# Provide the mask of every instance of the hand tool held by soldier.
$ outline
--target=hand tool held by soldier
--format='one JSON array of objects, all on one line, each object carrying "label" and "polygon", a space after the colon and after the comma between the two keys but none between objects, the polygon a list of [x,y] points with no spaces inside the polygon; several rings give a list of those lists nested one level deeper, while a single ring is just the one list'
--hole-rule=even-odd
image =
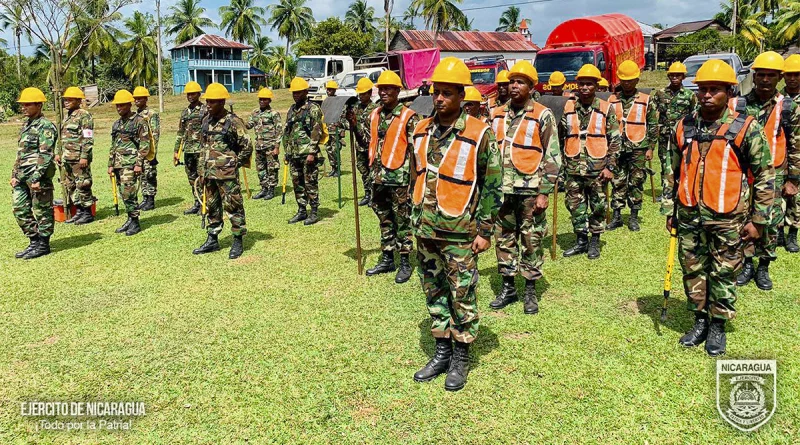
[{"label": "hand tool held by soldier", "polygon": [[[341,166],[340,161],[343,142],[347,128],[347,120],[344,112],[335,123],[328,125],[329,139],[327,145],[327,152],[331,170],[326,176],[331,177],[339,177]],[[335,97],[339,87],[337,82],[331,80],[325,84],[327,97]]]},{"label": "hand tool held by soldier", "polygon": [[261,190],[252,198],[270,200],[275,197],[275,189],[278,184],[278,176],[280,165],[279,154],[282,129],[281,117],[279,112],[271,108],[271,103],[273,99],[273,92],[267,88],[262,88],[258,94],[259,107],[253,110],[247,122],[247,129],[255,129],[255,159]]},{"label": "hand tool held by soldier", "polygon": [[50,254],[50,240],[54,227],[53,192],[54,187],[52,179],[55,174],[54,153],[58,135],[55,125],[42,115],[42,108],[47,99],[43,92],[37,88],[29,87],[22,91],[17,102],[21,105],[23,114],[26,118],[19,134],[16,157],[12,169],[10,183],[12,190],[12,210],[15,218],[24,235],[29,239],[28,247],[15,254],[16,258],[31,259]]},{"label": "hand tool held by soldier", "polygon": [[147,154],[143,167],[143,174],[141,180],[142,198],[142,202],[138,208],[142,211],[155,210],[155,198],[157,191],[157,167],[158,163],[157,156],[158,144],[160,137],[160,118],[159,114],[147,105],[150,95],[148,88],[137,86],[132,94],[134,98],[136,108],[136,113],[144,119],[149,128],[151,141],[151,151]]},{"label": "hand tool held by soldier", "polygon": [[372,193],[372,185],[370,180],[369,159],[370,131],[370,117],[372,112],[379,106],[372,102],[372,93],[374,85],[372,81],[367,77],[363,77],[357,82],[356,91],[359,101],[352,114],[348,116],[349,122],[356,140],[356,165],[357,169],[360,174],[364,191],[364,196],[358,203],[359,206],[370,205]]},{"label": "hand tool held by soldier", "polygon": [[411,166],[414,173],[412,222],[417,241],[418,269],[432,322],[431,332],[436,342],[435,356],[413,376],[417,382],[427,382],[446,372],[445,390],[456,391],[465,386],[469,370],[469,346],[478,336],[479,320],[476,292],[478,280],[477,255],[490,248],[494,221],[502,200],[501,186],[502,178],[501,156],[492,132],[484,122],[470,116],[460,109],[465,96],[464,86],[471,85],[470,71],[461,60],[448,56],[434,69],[433,78],[435,115],[416,124],[413,136],[414,143]]},{"label": "hand tool held by soldier", "polygon": [[176,166],[179,162],[182,148],[184,168],[193,197],[193,206],[184,211],[184,215],[195,214],[200,214],[202,187],[195,187],[202,168],[201,161],[202,139],[202,120],[207,112],[206,105],[201,103],[200,98],[203,89],[197,82],[189,81],[184,87],[184,93],[189,104],[181,113],[173,155],[173,162]]},{"label": "hand tool held by soldier", "polygon": [[[797,184],[793,181],[787,181],[783,192],[786,205],[785,225],[788,226],[788,233],[786,234],[783,246],[788,253],[796,253],[800,252],[800,246],[797,241],[798,235],[798,228],[800,228],[800,199],[797,193]],[[800,106],[800,54],[794,54],[785,59],[784,70],[784,75],[785,87],[783,91],[784,96],[788,97]],[[780,247],[783,234],[783,230],[778,231],[778,244]]]},{"label": "hand tool held by soldier", "polygon": [[[726,348],[725,322],[734,318],[736,295],[735,278],[743,263],[742,243],[758,239],[769,221],[774,201],[775,171],[771,164],[770,150],[761,125],[751,117],[728,110],[727,103],[738,80],[731,66],[721,60],[711,59],[701,66],[694,81],[698,86],[699,108],[679,121],[673,132],[667,164],[667,189],[661,212],[667,216],[667,230],[677,227],[679,242],[679,257],[683,272],[683,281],[689,308],[695,315],[695,324],[679,341],[682,346],[691,347],[705,343],[705,351],[712,356],[723,354]],[[748,185],[748,174],[754,178],[753,185]]]},{"label": "hand tool held by soldier", "polygon": [[83,91],[76,87],[68,87],[62,96],[65,108],[67,112],[61,127],[61,139],[55,159],[57,165],[63,166],[62,185],[66,190],[65,203],[65,214],[69,202],[73,202],[78,210],[72,218],[66,220],[65,223],[80,225],[90,223],[94,221],[91,209],[95,200],[92,194],[92,178],[90,166],[93,156],[93,120],[91,114],[86,110],[81,108],[81,104],[85,97]]},{"label": "hand tool held by soldier", "polygon": [[508,74],[509,80],[510,99],[505,105],[496,107],[492,112],[491,124],[502,154],[502,205],[499,210],[495,235],[498,272],[503,278],[503,286],[496,299],[488,305],[493,309],[500,309],[518,300],[514,281],[517,274],[525,279],[524,313],[531,315],[539,313],[538,298],[536,292],[536,281],[542,278],[542,269],[544,258],[543,239],[547,232],[546,210],[549,205],[548,197],[557,183],[561,162],[557,125],[552,111],[531,98],[531,92],[538,81],[538,73],[528,61],[520,61],[513,66]]}]

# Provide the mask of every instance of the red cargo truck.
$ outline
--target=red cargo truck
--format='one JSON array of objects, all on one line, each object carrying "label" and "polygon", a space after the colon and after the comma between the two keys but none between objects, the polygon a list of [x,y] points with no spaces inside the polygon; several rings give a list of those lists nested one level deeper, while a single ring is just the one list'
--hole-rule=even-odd
[{"label": "red cargo truck", "polygon": [[471,78],[474,86],[481,94],[485,98],[492,101],[497,95],[496,75],[501,71],[509,69],[507,63],[502,55],[493,55],[491,56],[474,57],[464,60],[471,73]]}]

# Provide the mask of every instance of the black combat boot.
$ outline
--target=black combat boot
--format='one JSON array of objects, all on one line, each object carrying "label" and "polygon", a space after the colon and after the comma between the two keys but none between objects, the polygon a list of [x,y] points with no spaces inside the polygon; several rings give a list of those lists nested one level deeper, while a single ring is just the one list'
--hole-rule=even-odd
[{"label": "black combat boot", "polygon": [[785,235],[785,231],[784,227],[780,226],[782,227],[778,227],[777,234],[777,246],[780,247],[785,247],[786,243]]},{"label": "black combat boot", "polygon": [[15,258],[22,258],[32,250],[33,250],[38,241],[39,235],[35,235],[29,238],[29,245],[23,250],[15,254]]},{"label": "black combat boot", "polygon": [[469,344],[454,341],[454,347],[453,352],[445,381],[445,389],[449,391],[457,391],[463,388],[466,384],[469,371]]},{"label": "black combat boot", "polygon": [[563,252],[563,257],[569,257],[585,253],[588,251],[588,235],[584,233],[577,233],[577,240],[575,245],[571,248]]},{"label": "black combat boot", "polygon": [[708,336],[706,342],[705,349],[708,355],[714,357],[724,354],[726,349],[725,319],[713,319],[708,330]]},{"label": "black combat boot", "polygon": [[788,231],[785,248],[786,251],[792,253],[796,253],[800,252],[800,247],[797,242],[798,228],[790,227]]},{"label": "black combat boot", "polygon": [[514,276],[503,276],[503,285],[500,292],[496,297],[497,298],[488,304],[491,309],[499,310],[518,300],[517,292],[515,287]]},{"label": "black combat boot", "polygon": [[621,214],[621,209],[614,209],[613,212],[612,218],[606,228],[608,230],[614,230],[623,226],[623,222]]},{"label": "black combat boot", "polygon": [[436,338],[436,347],[434,355],[425,366],[414,374],[414,380],[418,382],[427,382],[432,380],[441,374],[446,373],[449,367],[452,355],[452,344],[450,338]]},{"label": "black combat boot", "polygon": [[139,210],[143,211],[147,211],[154,210],[155,208],[155,203],[154,196],[143,196],[144,199],[142,203],[139,207]]},{"label": "black combat boot", "polygon": [[184,215],[187,215],[196,214],[200,213],[201,207],[201,205],[199,201],[195,200],[193,206],[190,208],[184,211]]},{"label": "black combat boot", "polygon": [[288,220],[288,224],[293,224],[302,221],[304,221],[308,216],[306,208],[304,206],[302,207],[298,207],[298,211],[297,212],[292,218]]},{"label": "black combat boot", "polygon": [[588,249],[587,248],[588,255],[588,259],[596,259],[600,257],[600,238],[601,236],[598,232],[597,234],[593,234],[589,242]]},{"label": "black combat boot", "polygon": [[409,254],[405,253],[406,254],[400,254],[400,263],[395,279],[395,283],[401,284],[407,282],[410,278],[412,272],[412,268],[410,263]]},{"label": "black combat boot", "polygon": [[267,188],[263,187],[262,187],[260,191],[256,194],[252,196],[252,199],[262,199],[266,197],[268,191]]},{"label": "black combat boot", "polygon": [[229,259],[237,259],[242,255],[243,251],[243,242],[242,235],[234,235],[232,245],[229,252]]},{"label": "black combat boot", "polygon": [[128,227],[124,234],[127,236],[131,236],[137,234],[141,232],[141,228],[139,224],[139,218],[137,217],[133,217],[135,218],[131,218],[131,223]]},{"label": "black combat boot", "polygon": [[91,212],[91,207],[79,207],[79,210],[77,214],[78,218],[74,221],[75,225],[81,225],[88,224],[95,221],[95,219]]},{"label": "black combat boot", "polygon": [[395,271],[394,255],[392,251],[383,250],[381,260],[376,264],[376,266],[366,271],[366,276],[371,276],[379,274],[392,272]]},{"label": "black combat boot", "polygon": [[218,235],[208,234],[207,239],[199,248],[193,250],[193,254],[198,255],[217,251],[221,248],[218,242]]},{"label": "black combat boot", "polygon": [[[63,221],[67,224],[71,224],[76,222],[79,218],[81,214],[81,208],[80,206],[76,206],[76,212],[72,215],[73,216],[65,221]],[[66,209],[66,204],[65,207]]]},{"label": "black combat boot", "polygon": [[369,205],[371,200],[371,191],[367,190],[365,193],[364,197],[358,202],[358,205],[361,206]]},{"label": "black combat boot", "polygon": [[695,321],[694,326],[679,339],[679,344],[686,347],[694,347],[704,342],[708,336],[709,322],[706,314],[699,312],[695,312]]},{"label": "black combat boot", "polygon": [[31,259],[40,257],[48,254],[51,252],[49,242],[50,236],[38,236],[36,242],[31,250],[21,258],[26,259]]},{"label": "black combat boot", "polygon": [[129,214],[127,221],[120,227],[115,230],[115,233],[123,233],[127,231],[132,222],[130,215]]},{"label": "black combat boot", "polygon": [[304,225],[309,226],[307,225],[312,225],[318,222],[319,221],[318,212],[318,207],[313,205],[312,204],[310,213],[308,216],[304,221]]},{"label": "black combat boot", "polygon": [[743,286],[747,284],[751,281],[754,276],[754,267],[752,258],[745,258],[744,262],[744,266],[741,272],[737,277],[736,281],[736,285]]},{"label": "black combat boot", "polygon": [[630,231],[634,231],[635,232],[640,231],[640,228],[638,216],[638,209],[632,209],[628,224],[628,227]]},{"label": "black combat boot", "polygon": [[534,280],[526,280],[526,283],[524,295],[524,313],[528,315],[534,315],[539,312],[538,301],[535,284],[537,282]]},{"label": "black combat boot", "polygon": [[772,290],[773,286],[772,280],[770,279],[769,272],[769,265],[771,261],[770,259],[759,259],[758,266],[755,275],[755,282],[757,287],[762,290],[767,291]]},{"label": "black combat boot", "polygon": [[269,188],[268,186],[267,192],[263,199],[266,200],[270,200],[274,198],[275,196],[275,188],[274,186],[270,186]]}]

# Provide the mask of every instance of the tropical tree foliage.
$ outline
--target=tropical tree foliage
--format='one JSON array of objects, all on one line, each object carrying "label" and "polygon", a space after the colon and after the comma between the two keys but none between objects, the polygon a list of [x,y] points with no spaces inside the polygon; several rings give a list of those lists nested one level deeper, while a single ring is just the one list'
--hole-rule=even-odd
[{"label": "tropical tree foliage", "polygon": [[374,15],[375,11],[374,7],[368,6],[365,0],[357,0],[353,3],[351,3],[345,15],[344,23],[352,27],[359,32],[372,35],[376,30],[375,24],[376,20]]},{"label": "tropical tree foliage", "polygon": [[220,28],[224,30],[226,35],[237,41],[244,42],[249,41],[255,38],[260,34],[262,25],[266,25],[266,21],[262,18],[266,13],[265,8],[254,6],[254,0],[231,0],[230,5],[220,7],[219,12],[221,19]]},{"label": "tropical tree foliage", "polygon": [[125,19],[124,25],[129,34],[129,39],[122,44],[123,67],[125,75],[135,84],[144,86],[155,83],[157,78],[156,63],[157,59],[156,36],[155,19],[148,13],[143,14],[139,11],[135,11],[132,17]]},{"label": "tropical tree foliage", "polygon": [[206,8],[200,6],[200,0],[179,0],[177,4],[167,9],[171,14],[166,17],[164,22],[167,27],[166,34],[174,36],[175,44],[180,44],[206,33],[205,29],[214,28],[214,24],[211,19],[205,16]]},{"label": "tropical tree foliage", "polygon": [[339,18],[331,17],[317,24],[314,28],[311,36],[295,45],[294,50],[297,55],[320,54],[348,55],[352,57],[357,58],[369,52],[373,41],[373,34],[365,34],[352,29],[343,23]]},{"label": "tropical tree foliage", "polygon": [[428,29],[433,31],[437,34],[444,31],[457,29],[459,25],[467,22],[465,14],[458,8],[457,4],[461,4],[463,0],[412,0],[411,4],[419,10],[425,24]]},{"label": "tropical tree foliage", "polygon": [[[522,20],[520,16],[520,9],[515,6],[510,6],[502,13],[499,19],[499,25],[496,29],[496,31],[507,32],[518,32]],[[529,23],[530,19],[524,19]]]},{"label": "tropical tree foliage", "polygon": [[[277,30],[279,35],[286,39],[286,45],[283,54],[288,57],[290,44],[302,38],[309,37],[313,26],[315,22],[312,11],[309,7],[305,6],[306,0],[279,0],[279,3],[270,5],[268,9],[271,15],[269,21],[272,30]],[[281,80],[281,85],[285,85],[285,77],[289,69],[285,66],[280,70]]]},{"label": "tropical tree foliage", "polygon": [[266,36],[259,36],[257,39],[251,40],[249,44],[253,47],[249,55],[249,60],[251,65],[265,72],[269,70],[269,56],[272,40]]}]

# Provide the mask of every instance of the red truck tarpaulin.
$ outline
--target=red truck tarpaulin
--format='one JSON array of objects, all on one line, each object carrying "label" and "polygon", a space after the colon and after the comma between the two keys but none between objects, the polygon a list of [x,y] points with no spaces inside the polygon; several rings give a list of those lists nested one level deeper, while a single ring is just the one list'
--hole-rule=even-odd
[{"label": "red truck tarpaulin", "polygon": [[[620,60],[634,59],[640,67],[644,67],[644,42],[641,28],[635,20],[623,14],[605,14],[596,16],[567,20],[556,27],[550,34],[546,43],[545,49],[569,46],[597,44],[606,44],[611,50],[611,54],[615,54],[618,59],[626,49],[634,52],[633,57],[625,57]],[[616,60],[611,60],[614,68],[618,65]]]},{"label": "red truck tarpaulin", "polygon": [[438,64],[440,60],[440,52],[438,48],[427,49],[403,51],[393,53],[393,55],[401,59],[402,69],[400,70],[406,88],[411,89],[417,88],[422,85],[422,79],[430,79],[434,69]]}]

